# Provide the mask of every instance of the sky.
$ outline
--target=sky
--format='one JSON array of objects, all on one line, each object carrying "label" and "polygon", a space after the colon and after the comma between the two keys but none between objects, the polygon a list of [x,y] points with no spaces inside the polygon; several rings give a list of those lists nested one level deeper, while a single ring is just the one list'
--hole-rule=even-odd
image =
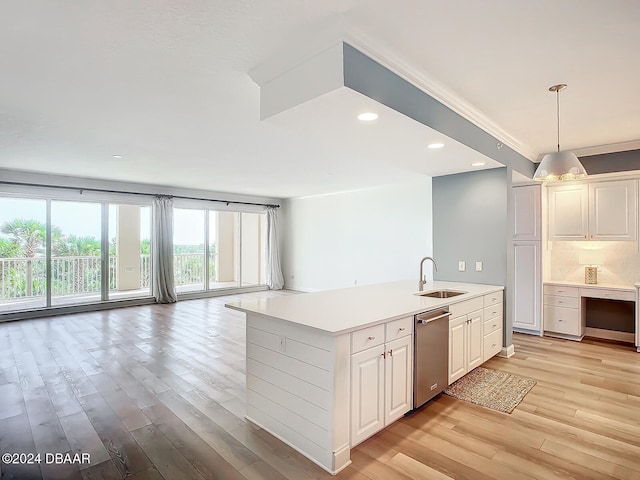
[{"label": "sky", "polygon": [[[52,224],[61,229],[63,233],[79,236],[86,236],[100,239],[100,229],[101,225],[100,216],[101,207],[99,203],[57,201],[52,201]],[[0,226],[7,222],[18,218],[31,219],[46,223],[46,204],[45,200],[7,198],[0,197]],[[141,214],[141,239],[149,239],[151,230],[150,207],[143,207]],[[110,237],[115,236],[110,233],[115,231],[115,205],[110,205],[109,226]]]},{"label": "sky", "polygon": [[[64,234],[72,234],[78,236],[100,239],[100,212],[101,208],[99,203],[64,201],[52,201],[52,224],[61,229]],[[204,243],[204,210],[183,209],[175,208],[174,213],[174,245],[200,245]],[[23,199],[0,197],[0,226],[7,222],[17,218],[33,219],[45,223],[46,219],[46,201],[37,199]],[[151,212],[150,207],[142,207],[141,214],[141,239],[150,239],[151,225]],[[109,204],[109,237],[113,239],[116,226],[115,210],[115,204]],[[210,222],[210,237],[215,238],[214,230],[216,222]]]}]

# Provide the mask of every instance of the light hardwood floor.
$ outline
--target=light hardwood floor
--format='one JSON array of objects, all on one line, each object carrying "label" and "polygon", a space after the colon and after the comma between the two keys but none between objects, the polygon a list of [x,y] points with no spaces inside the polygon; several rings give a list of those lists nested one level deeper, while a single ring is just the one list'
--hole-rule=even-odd
[{"label": "light hardwood floor", "polygon": [[[0,452],[42,453],[42,463],[29,465],[0,464],[3,479],[57,478],[206,479],[303,479],[334,478],[284,444],[244,420],[244,314],[223,307],[229,301],[284,293],[265,292],[182,302],[172,305],[153,305],[0,324]],[[352,464],[335,478],[356,480],[431,479],[640,479],[640,356],[633,347],[588,341],[580,343],[515,334],[516,355],[510,359],[494,358],[484,366],[536,379],[537,384],[510,416],[440,395],[418,411],[394,424],[352,450]],[[92,463],[81,465],[45,464],[45,453],[89,452]]]}]

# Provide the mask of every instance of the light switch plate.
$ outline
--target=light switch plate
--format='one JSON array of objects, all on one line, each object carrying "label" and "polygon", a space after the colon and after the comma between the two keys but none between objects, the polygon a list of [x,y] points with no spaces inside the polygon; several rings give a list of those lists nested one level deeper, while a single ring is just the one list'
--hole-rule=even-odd
[{"label": "light switch plate", "polygon": [[476,271],[481,272],[483,268],[483,262],[481,261],[477,261],[475,267]]},{"label": "light switch plate", "polygon": [[465,271],[466,269],[466,262],[464,261],[459,261],[458,264],[458,270],[461,271]]}]

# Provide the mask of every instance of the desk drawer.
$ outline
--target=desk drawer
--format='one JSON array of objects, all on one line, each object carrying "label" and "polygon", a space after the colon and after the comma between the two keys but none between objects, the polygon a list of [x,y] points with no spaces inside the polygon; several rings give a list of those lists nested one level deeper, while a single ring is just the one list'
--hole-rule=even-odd
[{"label": "desk drawer", "polygon": [[384,323],[353,332],[351,335],[351,354],[356,353],[364,350],[384,343],[385,327]]},{"label": "desk drawer", "polygon": [[581,325],[581,321],[578,309],[546,305],[544,307],[544,331],[559,333],[570,335],[579,336],[583,334]]},{"label": "desk drawer", "polygon": [[546,296],[547,294],[551,295],[570,296],[579,297],[580,293],[579,287],[574,287],[559,285],[553,285],[545,284],[543,287],[543,292]]},{"label": "desk drawer", "polygon": [[581,289],[581,296],[586,297],[604,299],[620,300],[625,301],[635,301],[636,294],[632,291],[628,291],[613,289],[595,288],[591,288],[587,287]]},{"label": "desk drawer", "polygon": [[579,308],[580,304],[580,297],[569,297],[556,295],[552,295],[544,294],[544,305],[572,308]]}]

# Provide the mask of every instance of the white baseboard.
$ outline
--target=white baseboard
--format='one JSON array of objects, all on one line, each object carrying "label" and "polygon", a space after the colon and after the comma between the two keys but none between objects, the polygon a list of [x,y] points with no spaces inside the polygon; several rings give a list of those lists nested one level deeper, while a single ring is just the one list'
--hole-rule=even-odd
[{"label": "white baseboard", "polygon": [[513,344],[510,345],[506,347],[502,347],[501,351],[498,354],[499,357],[508,358],[512,357],[515,353],[515,349]]}]

